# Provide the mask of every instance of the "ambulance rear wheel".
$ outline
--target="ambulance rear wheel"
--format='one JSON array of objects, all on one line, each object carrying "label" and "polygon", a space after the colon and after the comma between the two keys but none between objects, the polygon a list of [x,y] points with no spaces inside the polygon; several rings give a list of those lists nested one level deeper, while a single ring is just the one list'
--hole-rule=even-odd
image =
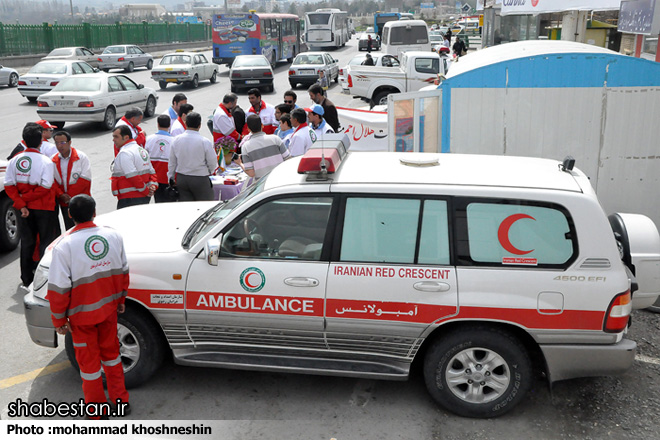
[{"label": "ambulance rear wheel", "polygon": [[0,219],[2,219],[2,226],[0,229],[0,251],[10,251],[15,249],[18,245],[20,241],[20,233],[19,212],[13,208],[13,200],[4,194],[0,194]]},{"label": "ambulance rear wheel", "polygon": [[[125,384],[127,388],[135,388],[146,382],[162,364],[165,352],[165,343],[156,323],[152,317],[127,305],[126,312],[118,316],[118,337],[120,345],[120,352],[125,378]],[[75,357],[75,351],[70,333],[66,334],[65,341],[65,350],[68,358],[75,369],[80,370]]]},{"label": "ambulance rear wheel", "polygon": [[440,337],[429,349],[424,360],[424,375],[427,388],[432,397],[445,409],[462,417],[487,418],[500,416],[511,410],[523,399],[533,380],[531,362],[523,345],[513,335],[500,329],[481,326],[471,326],[458,329]]}]

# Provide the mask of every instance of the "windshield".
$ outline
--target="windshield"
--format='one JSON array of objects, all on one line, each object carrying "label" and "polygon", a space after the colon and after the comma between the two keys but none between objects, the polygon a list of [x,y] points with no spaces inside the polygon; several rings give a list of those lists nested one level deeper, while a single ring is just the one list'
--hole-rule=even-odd
[{"label": "windshield", "polygon": [[190,64],[191,60],[190,56],[186,55],[166,55],[168,56],[164,56],[160,62],[160,65],[164,65],[185,64]]},{"label": "windshield", "polygon": [[56,49],[52,51],[48,54],[49,57],[56,56],[68,56],[72,54],[72,49],[62,48],[64,49]]},{"label": "windshield", "polygon": [[209,210],[196,220],[187,231],[182,240],[182,248],[188,249],[196,244],[202,238],[233,210],[260,193],[263,189],[267,180],[267,175],[259,180],[256,184],[251,185],[248,189],[226,203],[220,203]]},{"label": "windshield", "polygon": [[101,86],[101,78],[90,78],[78,77],[75,76],[66,78],[59,83],[52,91],[73,92],[92,92],[99,91]]},{"label": "windshield", "polygon": [[308,18],[310,25],[324,25],[328,24],[330,16],[330,14],[326,13],[317,13],[311,14],[312,13],[308,14]]},{"label": "windshield", "polygon": [[426,26],[411,26],[409,27],[402,26],[398,27],[394,27],[390,29],[390,45],[405,45],[424,44],[428,43],[428,32]]},{"label": "windshield", "polygon": [[125,53],[125,48],[122,46],[108,46],[103,52],[103,54],[118,54]]},{"label": "windshield", "polygon": [[30,69],[28,73],[37,74],[67,74],[67,64],[61,63],[46,62],[42,62],[37,64]]},{"label": "windshield", "polygon": [[242,67],[263,66],[270,66],[269,62],[262,56],[256,56],[254,57],[237,57],[233,63],[232,67]]}]

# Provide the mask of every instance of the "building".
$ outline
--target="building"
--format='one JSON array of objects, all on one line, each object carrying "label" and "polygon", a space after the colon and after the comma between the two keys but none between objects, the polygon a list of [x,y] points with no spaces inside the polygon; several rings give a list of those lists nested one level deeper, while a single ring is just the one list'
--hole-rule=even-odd
[{"label": "building", "polygon": [[120,16],[132,19],[157,19],[167,12],[164,6],[157,4],[127,4],[120,6],[119,11]]}]

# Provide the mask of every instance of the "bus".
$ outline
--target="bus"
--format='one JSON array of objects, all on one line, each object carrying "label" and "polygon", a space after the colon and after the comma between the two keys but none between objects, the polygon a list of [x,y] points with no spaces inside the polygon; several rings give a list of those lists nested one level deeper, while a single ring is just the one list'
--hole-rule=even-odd
[{"label": "bus", "polygon": [[214,15],[213,20],[213,31],[212,35],[213,47],[212,59],[214,63],[231,65],[235,57],[239,55],[263,54],[273,66],[279,61],[286,58],[290,63],[300,51],[300,19],[297,15],[273,13],[229,13]]},{"label": "bus", "polygon": [[387,22],[400,20],[403,19],[414,19],[413,14],[409,13],[391,12],[384,13],[378,12],[374,14],[374,31],[382,40],[383,27]]},{"label": "bus", "polygon": [[350,38],[350,32],[347,12],[336,9],[325,8],[306,13],[305,18],[305,30],[306,28],[305,40],[310,50],[317,50],[323,48],[338,48],[344,46]]}]

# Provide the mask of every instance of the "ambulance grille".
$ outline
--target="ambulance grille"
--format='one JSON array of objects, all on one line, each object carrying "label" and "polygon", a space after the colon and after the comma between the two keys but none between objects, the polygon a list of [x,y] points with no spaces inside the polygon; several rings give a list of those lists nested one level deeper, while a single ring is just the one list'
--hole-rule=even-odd
[{"label": "ambulance grille", "polygon": [[606,258],[586,258],[580,266],[580,269],[609,269],[611,266],[610,260]]},{"label": "ambulance grille", "polygon": [[290,330],[264,329],[263,328],[200,326],[190,326],[189,331],[192,338],[197,343],[239,344],[252,345],[286,347],[328,350],[321,332],[309,332]]}]

